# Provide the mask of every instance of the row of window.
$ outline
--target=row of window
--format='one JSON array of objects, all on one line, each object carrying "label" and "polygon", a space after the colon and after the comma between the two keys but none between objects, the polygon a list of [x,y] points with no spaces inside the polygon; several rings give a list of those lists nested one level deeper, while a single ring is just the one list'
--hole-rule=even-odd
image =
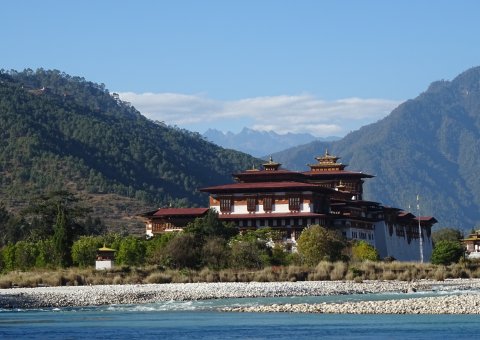
[{"label": "row of window", "polygon": [[233,222],[239,227],[279,227],[305,227],[312,224],[320,224],[325,225],[325,219],[298,218],[300,219],[268,219],[246,220],[239,220]]},{"label": "row of window", "polygon": [[351,233],[352,235],[352,239],[371,240],[375,239],[374,238],[374,235],[371,233],[360,232],[356,231],[352,231]]},{"label": "row of window", "polygon": [[[298,196],[292,196],[288,198],[289,208],[290,211],[301,211],[301,198]],[[233,204],[232,198],[220,198],[220,212],[231,212]],[[273,202],[274,202],[272,197],[264,197],[263,200],[263,210],[266,212],[271,212],[273,208]],[[255,212],[257,205],[257,197],[247,197],[247,210],[250,212]]]}]

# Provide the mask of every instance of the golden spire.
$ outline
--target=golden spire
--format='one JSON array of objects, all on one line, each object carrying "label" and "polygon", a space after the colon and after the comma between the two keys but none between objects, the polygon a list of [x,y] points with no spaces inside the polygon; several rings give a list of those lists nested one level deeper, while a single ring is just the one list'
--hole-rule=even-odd
[{"label": "golden spire", "polygon": [[281,164],[273,161],[273,157],[271,155],[267,163],[262,164],[265,170],[270,170],[270,171],[274,170],[278,170]]}]

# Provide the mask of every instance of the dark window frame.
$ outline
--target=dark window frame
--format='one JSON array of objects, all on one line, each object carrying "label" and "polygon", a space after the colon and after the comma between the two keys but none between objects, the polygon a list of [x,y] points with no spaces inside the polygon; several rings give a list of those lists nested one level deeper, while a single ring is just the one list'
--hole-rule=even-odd
[{"label": "dark window frame", "polygon": [[273,197],[271,196],[265,196],[263,199],[263,209],[265,212],[269,212],[273,211]]},{"label": "dark window frame", "polygon": [[222,213],[226,213],[226,212],[230,213],[232,208],[232,198],[230,197],[221,197],[220,199],[219,197],[220,203],[220,210]]}]

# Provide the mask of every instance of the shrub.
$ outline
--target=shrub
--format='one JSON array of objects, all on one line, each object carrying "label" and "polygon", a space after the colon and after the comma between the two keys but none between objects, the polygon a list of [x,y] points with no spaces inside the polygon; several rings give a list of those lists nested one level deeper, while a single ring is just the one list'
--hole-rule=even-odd
[{"label": "shrub", "polygon": [[443,240],[438,242],[435,246],[432,253],[431,260],[432,264],[439,264],[446,265],[458,262],[463,255],[464,249],[460,243],[456,241]]},{"label": "shrub", "polygon": [[345,245],[344,240],[338,232],[317,225],[313,225],[303,230],[297,242],[297,249],[302,258],[303,263],[310,266],[314,266],[324,259],[334,261],[341,258],[341,252]]},{"label": "shrub", "polygon": [[20,241],[16,243],[15,252],[15,269],[25,270],[29,269],[35,266],[36,259],[37,255],[37,249],[35,244],[31,242],[24,241]]},{"label": "shrub", "polygon": [[72,244],[72,257],[73,263],[79,265],[80,267],[93,266],[95,263],[96,254],[98,249],[101,245],[101,239],[98,237],[87,236],[83,236]]},{"label": "shrub", "polygon": [[176,269],[183,268],[194,268],[198,266],[200,261],[198,248],[195,239],[194,235],[187,233],[179,233],[169,242],[165,249],[166,253],[170,260],[169,266]]},{"label": "shrub", "polygon": [[230,245],[231,249],[231,263],[232,267],[237,268],[259,269],[264,267],[265,263],[264,262],[265,260],[264,251],[261,247],[256,241],[241,240],[239,241],[235,241]]},{"label": "shrub", "polygon": [[230,252],[226,242],[223,238],[218,237],[214,237],[206,241],[202,248],[202,260],[204,265],[214,269],[219,269],[224,268],[228,265],[230,254]]},{"label": "shrub", "polygon": [[116,259],[119,264],[132,265],[139,265],[144,263],[145,253],[145,246],[144,241],[132,236],[128,236],[121,241],[120,245],[118,250]]},{"label": "shrub", "polygon": [[379,255],[377,250],[371,245],[365,241],[361,240],[359,241],[354,243],[352,247],[352,254],[353,260],[359,261],[363,261],[367,260],[372,261],[378,261],[379,259]]}]

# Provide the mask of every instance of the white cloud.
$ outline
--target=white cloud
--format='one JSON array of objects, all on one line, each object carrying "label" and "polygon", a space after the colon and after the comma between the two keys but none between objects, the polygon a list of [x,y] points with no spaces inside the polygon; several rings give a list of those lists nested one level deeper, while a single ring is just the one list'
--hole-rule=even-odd
[{"label": "white cloud", "polygon": [[279,133],[296,132],[294,133],[307,132],[317,136],[329,136],[334,135],[341,136],[364,125],[374,122],[390,113],[401,102],[384,99],[372,99],[348,98],[331,101],[322,100],[309,95],[259,97],[228,101],[223,101],[211,99],[203,95],[191,95],[172,93],[146,93],[138,94],[130,92],[119,93],[121,99],[130,102],[143,114],[151,119],[163,121],[167,124],[194,129],[198,127],[207,125],[213,128],[232,125],[230,130],[234,131],[243,128],[235,125],[241,119],[248,120],[250,127],[257,130],[273,130]]}]

